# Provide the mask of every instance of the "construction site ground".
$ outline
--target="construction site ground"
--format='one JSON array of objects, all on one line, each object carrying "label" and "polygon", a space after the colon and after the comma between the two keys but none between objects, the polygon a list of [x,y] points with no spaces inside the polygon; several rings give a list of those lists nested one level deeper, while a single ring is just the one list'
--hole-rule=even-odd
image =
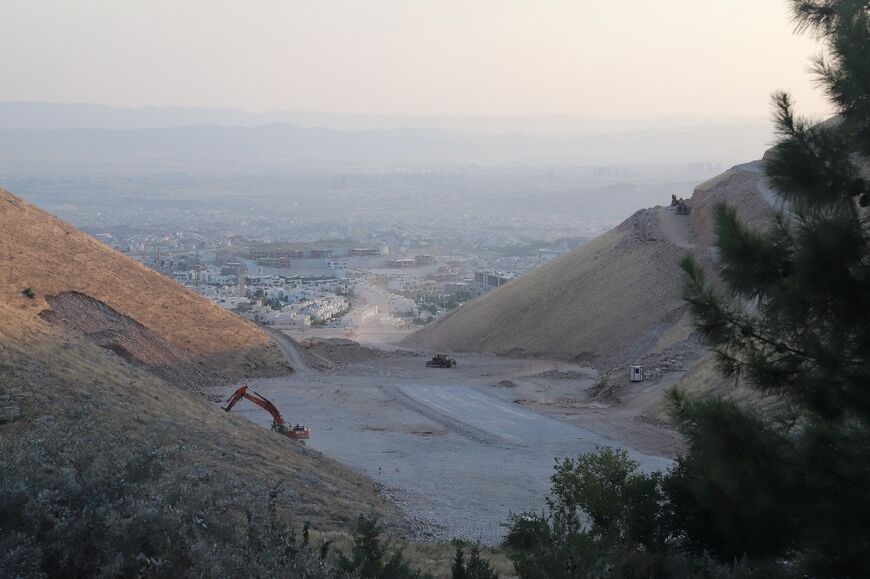
[{"label": "construction site ground", "polygon": [[[247,384],[279,406],[288,422],[304,422],[313,430],[307,445],[375,479],[385,497],[398,505],[412,524],[414,539],[428,541],[458,538],[496,545],[505,533],[502,525],[511,513],[543,510],[555,459],[573,457],[602,445],[627,448],[644,470],[666,469],[680,444],[676,432],[637,417],[641,410],[680,374],[665,374],[657,384],[642,383],[615,405],[587,400],[585,390],[597,382],[596,371],[572,363],[537,359],[514,359],[483,355],[457,355],[458,366],[450,370],[424,367],[432,352],[388,351],[360,347],[348,341],[323,340],[306,350],[276,331],[271,334],[298,372],[289,376],[251,381]],[[232,410],[267,428],[272,418],[255,405],[239,404]],[[234,386],[215,393],[228,397]]]}]

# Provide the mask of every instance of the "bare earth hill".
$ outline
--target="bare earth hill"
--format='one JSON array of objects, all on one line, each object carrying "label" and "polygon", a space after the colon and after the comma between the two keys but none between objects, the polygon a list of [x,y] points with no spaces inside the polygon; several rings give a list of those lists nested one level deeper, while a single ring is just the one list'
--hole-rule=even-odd
[{"label": "bare earth hill", "polygon": [[[89,336],[102,346],[121,355],[131,362],[158,369],[157,373],[179,385],[194,387],[257,376],[273,376],[288,372],[288,367],[281,353],[268,336],[253,324],[229,312],[17,197],[0,189],[0,300],[34,317],[41,315],[43,319]],[[22,293],[27,287],[35,294],[33,299],[26,298]],[[156,355],[155,347],[170,355]]]},{"label": "bare earth hill", "polygon": [[481,351],[502,354],[551,357],[588,362],[600,368],[627,363],[681,344],[691,339],[692,327],[680,294],[684,278],[677,262],[689,251],[709,270],[714,260],[713,208],[720,200],[736,205],[743,221],[762,228],[772,214],[772,195],[765,184],[760,161],[738,166],[698,186],[692,195],[690,216],[679,215],[664,206],[638,211],[615,229],[563,256],[472,301],[437,322],[425,327],[405,340],[407,344],[448,351]]}]

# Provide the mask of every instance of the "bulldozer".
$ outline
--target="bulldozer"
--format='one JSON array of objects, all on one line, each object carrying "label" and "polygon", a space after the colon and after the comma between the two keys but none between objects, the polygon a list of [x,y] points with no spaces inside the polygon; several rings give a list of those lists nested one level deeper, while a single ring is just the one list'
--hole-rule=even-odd
[{"label": "bulldozer", "polygon": [[672,198],[671,202],[670,207],[677,215],[690,215],[691,207],[688,201],[682,198],[678,199],[676,195],[672,193]]},{"label": "bulldozer", "polygon": [[456,366],[456,360],[447,356],[443,354],[436,354],[432,359],[426,362],[426,367],[443,368],[452,368]]},{"label": "bulldozer", "polygon": [[296,424],[292,426],[285,422],[276,406],[267,399],[255,391],[251,389],[245,384],[238,389],[227,399],[226,406],[222,407],[224,411],[229,412],[237,402],[244,398],[249,400],[269,412],[273,418],[272,430],[295,440],[302,440],[310,438],[310,429],[306,426],[302,424]]}]

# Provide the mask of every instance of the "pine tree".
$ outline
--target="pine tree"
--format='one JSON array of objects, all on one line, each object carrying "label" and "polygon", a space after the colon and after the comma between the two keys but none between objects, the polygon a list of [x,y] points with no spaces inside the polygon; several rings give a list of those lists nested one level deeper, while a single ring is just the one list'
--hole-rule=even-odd
[{"label": "pine tree", "polygon": [[691,400],[674,391],[671,398],[690,447],[667,482],[676,523],[690,544],[726,559],[743,556],[796,562],[811,574],[858,576],[870,571],[870,220],[870,3],[866,0],[793,0],[792,5],[797,29],[816,34],[825,44],[827,54],[814,60],[814,72],[838,114],[822,124],[799,118],[787,93],[773,95],[779,139],[766,162],[767,177],[783,203],[773,228],[763,234],[742,226],[733,207],[718,206],[715,220],[723,292],[706,283],[702,269],[689,257],[682,263],[687,275],[686,297],[701,333],[714,349],[724,373],[779,401],[776,411],[764,414],[726,399]]}]

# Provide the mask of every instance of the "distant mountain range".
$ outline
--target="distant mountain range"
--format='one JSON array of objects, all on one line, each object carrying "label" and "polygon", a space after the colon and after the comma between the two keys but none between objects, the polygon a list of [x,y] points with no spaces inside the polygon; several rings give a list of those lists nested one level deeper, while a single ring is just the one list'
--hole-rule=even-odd
[{"label": "distant mountain range", "polygon": [[553,138],[580,137],[637,130],[662,129],[701,125],[770,125],[766,119],[757,117],[713,116],[632,117],[601,119],[566,115],[520,115],[516,116],[450,115],[413,116],[315,112],[307,111],[271,111],[263,113],[252,113],[232,108],[182,107],[175,106],[130,108],[120,108],[96,104],[7,101],[0,103],[0,129],[28,129],[43,130],[66,129],[152,129],[199,125],[255,127],[275,123],[290,124],[305,128],[318,128],[359,131],[377,131],[406,128],[421,129],[435,129],[477,135],[496,135],[517,134]]},{"label": "distant mountain range", "polygon": [[646,119],[602,121],[569,117],[390,117],[281,112],[256,114],[230,109],[166,108],[118,109],[101,105],[0,102],[0,171],[115,169],[261,170],[286,168],[303,163],[427,164],[448,163],[614,164],[714,162],[728,164],[759,156],[772,140],[771,124],[762,120]]}]

